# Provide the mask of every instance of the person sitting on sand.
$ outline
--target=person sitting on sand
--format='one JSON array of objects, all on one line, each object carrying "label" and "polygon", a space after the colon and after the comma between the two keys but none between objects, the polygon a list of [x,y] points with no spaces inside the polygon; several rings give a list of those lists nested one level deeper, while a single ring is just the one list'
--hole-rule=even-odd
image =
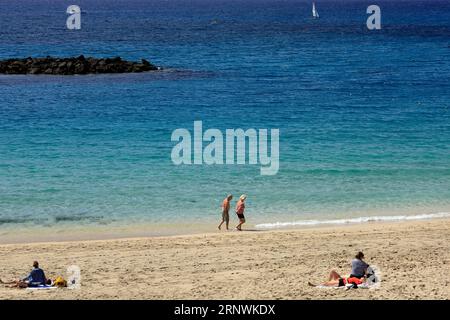
[{"label": "person sitting on sand", "polygon": [[364,260],[364,256],[363,252],[359,251],[354,258],[351,263],[352,268],[351,272],[350,277],[354,277],[360,279],[366,276],[367,274],[367,270],[369,266]]},{"label": "person sitting on sand", "polygon": [[46,278],[44,271],[40,268],[39,269],[39,265],[38,261],[34,261],[33,264],[33,268],[28,276],[20,280],[17,280],[9,282],[5,282],[1,281],[2,283],[11,285],[10,287],[26,288],[27,287],[38,287],[38,286],[47,284],[52,281],[51,280]]},{"label": "person sitting on sand", "polygon": [[222,222],[219,224],[218,229],[221,230],[221,227],[224,222],[226,223],[226,229],[229,230],[229,219],[230,201],[232,200],[233,196],[230,194],[223,200],[222,207]]},{"label": "person sitting on sand", "polygon": [[242,225],[246,222],[244,214],[245,206],[245,201],[247,197],[244,193],[243,195],[241,195],[238,202],[237,201],[236,209],[236,213],[238,217],[240,222],[239,223],[236,227],[236,228],[238,231],[242,231]]}]

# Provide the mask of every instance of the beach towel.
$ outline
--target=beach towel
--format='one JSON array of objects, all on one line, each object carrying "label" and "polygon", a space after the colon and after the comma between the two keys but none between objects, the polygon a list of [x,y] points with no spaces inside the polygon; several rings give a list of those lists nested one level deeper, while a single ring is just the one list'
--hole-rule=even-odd
[{"label": "beach towel", "polygon": [[46,285],[40,285],[36,287],[27,287],[26,290],[43,290],[56,289],[57,287]]},{"label": "beach towel", "polygon": [[344,286],[331,286],[319,285],[315,286],[316,288],[323,289],[349,289],[353,287],[353,284],[348,284]]},{"label": "beach towel", "polygon": [[356,287],[352,284],[347,284],[344,286],[328,286],[320,285],[316,286],[316,288],[323,289],[343,289],[348,290],[353,288],[366,289],[371,289],[376,288],[380,285],[376,284],[372,284],[365,283],[361,284],[356,286]]}]

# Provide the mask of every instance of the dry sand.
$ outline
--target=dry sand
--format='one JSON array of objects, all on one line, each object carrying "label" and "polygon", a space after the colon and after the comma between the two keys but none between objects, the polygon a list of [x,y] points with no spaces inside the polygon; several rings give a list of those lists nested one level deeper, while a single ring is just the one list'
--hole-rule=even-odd
[{"label": "dry sand", "polygon": [[[0,245],[0,278],[4,280],[22,277],[27,274],[34,259],[38,259],[49,277],[53,278],[58,275],[66,276],[66,268],[72,264],[81,267],[82,285],[80,289],[59,289],[44,291],[34,291],[6,288],[0,284],[0,298],[5,299],[450,299],[450,289],[448,276],[450,265],[450,219],[416,222],[364,224],[348,226],[295,230],[228,232],[183,236],[30,244]],[[350,260],[359,249],[365,252],[367,261],[381,269],[382,282],[379,289],[362,289],[350,290],[313,288],[307,285],[308,281],[319,282],[325,279],[332,268],[343,274],[348,274]]]}]

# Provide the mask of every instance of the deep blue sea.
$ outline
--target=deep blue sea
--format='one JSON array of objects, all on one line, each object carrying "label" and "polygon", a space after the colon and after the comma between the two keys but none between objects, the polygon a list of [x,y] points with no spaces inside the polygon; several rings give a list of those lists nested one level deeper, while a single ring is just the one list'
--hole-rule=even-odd
[{"label": "deep blue sea", "polygon": [[[145,58],[162,67],[162,71],[138,74],[69,76],[24,76],[0,75],[0,234],[33,227],[108,226],[138,225],[156,229],[171,226],[175,234],[205,228],[215,229],[220,217],[220,205],[227,193],[248,195],[246,214],[249,228],[259,228],[306,224],[329,220],[356,221],[372,217],[412,216],[450,212],[450,1],[438,0],[408,1],[316,0],[321,19],[311,18],[311,1],[301,0],[147,0],[85,0],[63,1],[1,0],[0,5],[0,59],[34,56],[70,56],[121,57],[132,60]],[[195,120],[203,121],[204,128],[280,129],[280,167],[277,175],[261,176],[259,165],[173,165],[171,133],[178,128],[192,129]],[[82,7],[81,30],[68,30],[66,9],[71,3]],[[382,30],[368,30],[366,9],[372,3],[381,7]]]}]

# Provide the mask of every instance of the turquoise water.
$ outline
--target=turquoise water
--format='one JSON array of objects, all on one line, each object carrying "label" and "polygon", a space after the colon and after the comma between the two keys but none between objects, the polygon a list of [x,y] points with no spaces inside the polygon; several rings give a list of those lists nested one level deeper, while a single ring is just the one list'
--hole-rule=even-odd
[{"label": "turquoise water", "polygon": [[[213,224],[219,219],[221,202],[227,193],[248,194],[247,215],[249,225],[310,220],[345,219],[375,216],[412,215],[450,211],[450,3],[446,1],[378,1],[382,11],[382,30],[369,32],[365,26],[368,1],[316,1],[322,19],[312,20],[309,1],[165,1],[77,1],[84,11],[81,31],[65,30],[66,1],[46,3],[7,0],[0,3],[0,58],[54,55],[119,56],[129,59],[147,58],[165,70],[148,74],[69,76],[0,76],[0,230],[10,232],[16,228],[76,225],[101,226],[135,224],[157,226],[174,224],[182,231],[188,225]],[[259,165],[175,166],[171,160],[171,132],[178,128],[193,129],[194,120],[201,120],[205,128],[280,129],[280,170],[276,176],[260,176]]]}]

